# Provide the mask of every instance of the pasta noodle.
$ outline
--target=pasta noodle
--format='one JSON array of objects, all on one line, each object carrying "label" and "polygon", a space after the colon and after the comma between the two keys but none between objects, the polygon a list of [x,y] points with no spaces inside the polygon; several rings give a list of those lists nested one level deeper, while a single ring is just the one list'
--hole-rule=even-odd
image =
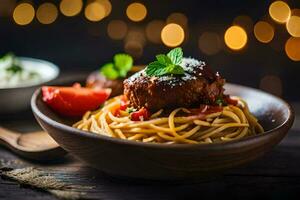
[{"label": "pasta noodle", "polygon": [[185,108],[178,108],[170,112],[169,116],[165,117],[163,108],[160,110],[153,114],[148,120],[142,121],[132,121],[130,118],[130,113],[125,111],[120,111],[118,116],[114,114],[120,107],[121,99],[121,95],[110,100],[105,103],[104,107],[96,111],[86,113],[81,120],[73,125],[73,127],[86,131],[117,138],[144,142],[172,144],[177,143],[195,144],[204,143],[212,143],[224,141],[229,141],[261,133],[264,131],[258,121],[250,112],[246,102],[240,98],[237,98],[239,104],[225,106],[220,111],[204,115],[203,114],[195,115],[191,114],[189,110]]}]

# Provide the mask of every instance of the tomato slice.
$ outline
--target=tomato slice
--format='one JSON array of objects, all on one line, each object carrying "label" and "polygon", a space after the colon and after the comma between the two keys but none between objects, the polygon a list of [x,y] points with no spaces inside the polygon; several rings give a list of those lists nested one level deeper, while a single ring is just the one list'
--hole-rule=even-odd
[{"label": "tomato slice", "polygon": [[129,104],[128,102],[121,99],[120,106],[120,110],[125,111],[127,108]]},{"label": "tomato slice", "polygon": [[93,110],[97,109],[100,105],[104,103],[111,93],[111,89],[99,89],[85,88],[77,85],[74,87],[66,87],[46,86],[42,87],[43,101],[47,103],[53,110],[62,115],[67,116],[82,116],[86,111]]},{"label": "tomato slice", "polygon": [[136,121],[144,121],[149,119],[150,117],[150,113],[147,109],[143,107],[144,108],[142,108],[139,110],[131,113],[131,120]]}]

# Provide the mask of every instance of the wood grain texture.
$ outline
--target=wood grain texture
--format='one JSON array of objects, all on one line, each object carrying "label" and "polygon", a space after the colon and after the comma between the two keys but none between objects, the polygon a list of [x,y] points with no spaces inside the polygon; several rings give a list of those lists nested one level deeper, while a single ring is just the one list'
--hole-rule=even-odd
[{"label": "wood grain texture", "polygon": [[0,126],[0,143],[7,147],[19,155],[24,157],[24,158],[42,161],[46,160],[50,160],[54,158],[57,158],[64,154],[65,151],[51,138],[47,132],[41,131],[28,132],[25,134],[21,134],[17,132],[10,130],[4,128]]},{"label": "wood grain texture", "polygon": [[[10,166],[15,167],[35,166],[47,171],[58,179],[74,184],[90,186],[96,186],[88,191],[86,197],[93,199],[170,199],[207,198],[214,199],[219,198],[242,199],[250,199],[256,197],[278,199],[297,199],[300,194],[300,174],[299,170],[300,162],[300,153],[299,149],[300,139],[300,132],[291,131],[288,137],[270,153],[246,167],[236,169],[214,180],[196,184],[153,184],[145,183],[125,182],[108,177],[69,156],[60,162],[43,165],[27,162],[18,158],[4,149],[0,149],[0,157],[5,161],[11,161]],[[24,200],[39,199],[56,199],[48,194],[26,188],[19,188],[18,184],[11,181],[0,179],[0,199],[20,199]]]},{"label": "wood grain texture", "polygon": [[[16,168],[31,166],[35,166],[47,171],[58,179],[67,182],[74,184],[90,186],[95,186],[93,189],[87,192],[87,198],[96,199],[111,199],[115,200],[128,199],[187,199],[204,198],[214,199],[218,198],[241,199],[251,199],[258,197],[268,199],[298,199],[300,192],[300,131],[290,131],[287,137],[272,151],[269,154],[245,167],[236,169],[227,173],[217,179],[207,182],[195,184],[168,185],[164,184],[145,184],[130,182],[126,182],[110,178],[89,167],[83,163],[69,156],[57,161],[43,164],[29,162],[19,158],[4,148],[0,148],[0,159],[8,166]],[[46,193],[28,188],[20,187],[16,182],[0,179],[0,199],[6,200],[54,200],[56,198]],[[1,125],[19,131],[32,131],[40,129],[30,113],[23,113],[24,119],[17,116],[12,116],[1,120]]]}]

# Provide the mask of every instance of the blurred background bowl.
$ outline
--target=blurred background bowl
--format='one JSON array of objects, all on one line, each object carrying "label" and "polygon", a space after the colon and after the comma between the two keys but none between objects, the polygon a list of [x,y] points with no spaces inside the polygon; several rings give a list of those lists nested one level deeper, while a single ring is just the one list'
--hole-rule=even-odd
[{"label": "blurred background bowl", "polygon": [[35,90],[42,85],[50,84],[58,77],[60,69],[54,64],[47,61],[42,60],[38,59],[23,57],[19,57],[20,61],[23,67],[29,69],[33,69],[41,75],[41,80],[34,84],[27,84],[25,85],[19,84],[15,87],[0,88],[0,115],[11,114],[25,110],[29,107],[30,103],[30,99]]}]

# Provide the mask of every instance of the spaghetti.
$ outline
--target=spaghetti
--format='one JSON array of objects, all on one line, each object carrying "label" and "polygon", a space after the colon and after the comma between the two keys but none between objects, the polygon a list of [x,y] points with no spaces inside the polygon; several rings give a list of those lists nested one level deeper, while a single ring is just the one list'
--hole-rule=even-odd
[{"label": "spaghetti", "polygon": [[194,109],[178,108],[173,110],[166,115],[165,111],[162,109],[151,115],[150,120],[132,121],[130,111],[120,110],[123,96],[117,96],[107,101],[101,109],[94,111],[88,111],[79,122],[75,123],[73,127],[86,131],[117,138],[143,142],[162,143],[172,144],[173,143],[188,144],[211,143],[234,140],[249,136],[258,134],[264,131],[256,118],[251,114],[245,101],[240,98],[237,98],[238,105],[227,105],[216,111],[208,112],[202,111],[196,114],[190,111]]}]

